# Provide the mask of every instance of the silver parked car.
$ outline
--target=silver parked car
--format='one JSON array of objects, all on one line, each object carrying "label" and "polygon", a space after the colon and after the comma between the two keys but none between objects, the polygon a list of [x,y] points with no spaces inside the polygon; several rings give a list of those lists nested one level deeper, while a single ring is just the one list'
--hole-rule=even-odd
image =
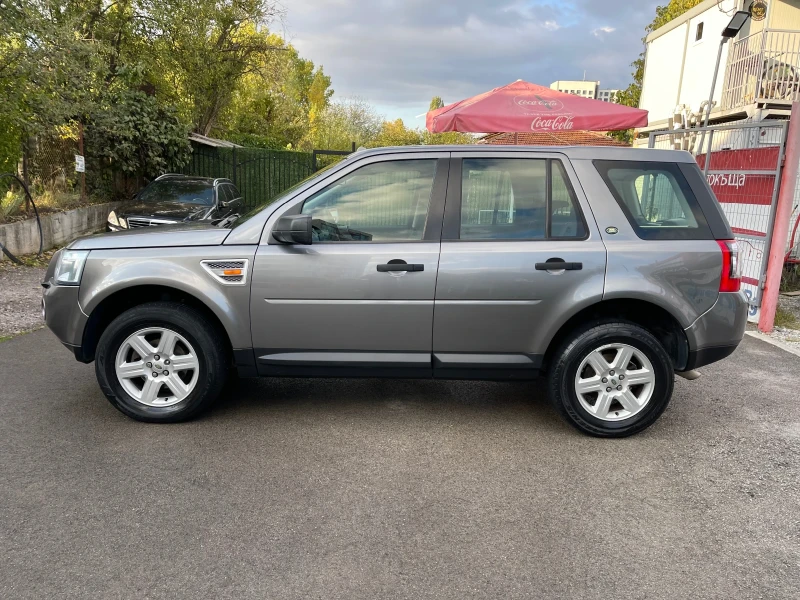
[{"label": "silver parked car", "polygon": [[43,306],[48,326],[82,363],[95,361],[98,382],[111,403],[133,419],[152,422],[183,421],[212,406],[232,369],[242,376],[392,377],[501,380],[536,379],[541,373],[557,410],[575,427],[591,435],[619,437],[637,433],[655,422],[670,401],[675,376],[729,356],[743,338],[748,306],[740,289],[739,254],[728,223],[693,158],[686,152],[608,148],[557,148],[468,146],[387,148],[358,152],[338,165],[303,182],[226,228],[199,223],[142,229],[79,239],[55,255],[46,274]]}]

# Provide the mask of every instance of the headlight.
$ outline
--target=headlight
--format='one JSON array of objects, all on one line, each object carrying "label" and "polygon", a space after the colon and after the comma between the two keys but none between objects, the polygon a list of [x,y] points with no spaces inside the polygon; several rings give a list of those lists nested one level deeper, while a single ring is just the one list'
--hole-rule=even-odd
[{"label": "headlight", "polygon": [[111,211],[108,216],[108,223],[115,226],[120,226],[120,222],[117,216],[116,215],[115,211]]},{"label": "headlight", "polygon": [[89,251],[64,250],[61,255],[57,264],[55,274],[56,283],[60,285],[79,285],[85,262],[89,254]]}]

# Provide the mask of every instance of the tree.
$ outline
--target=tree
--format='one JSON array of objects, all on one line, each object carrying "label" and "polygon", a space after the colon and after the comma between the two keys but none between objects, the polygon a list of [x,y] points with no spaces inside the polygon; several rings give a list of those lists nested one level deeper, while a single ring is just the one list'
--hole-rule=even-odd
[{"label": "tree", "polygon": [[216,124],[219,117],[232,101],[236,87],[245,75],[256,72],[263,67],[269,53],[284,51],[284,46],[276,45],[262,26],[282,15],[279,5],[268,0],[230,0],[224,3],[213,0],[141,0],[141,14],[139,20],[142,36],[153,42],[152,62],[151,79],[158,82],[157,93],[168,97],[181,106],[194,131],[207,136]]},{"label": "tree", "polygon": [[339,150],[349,150],[353,142],[359,147],[367,145],[378,136],[382,127],[383,119],[370,104],[361,98],[353,97],[331,103],[315,120],[303,142],[303,147],[309,150],[315,148]]},{"label": "tree", "polygon": [[331,80],[320,67],[316,67],[312,61],[301,58],[295,48],[287,44],[278,36],[272,33],[267,40],[276,47],[283,47],[284,51],[268,53],[259,69],[245,75],[236,87],[230,106],[221,116],[214,132],[233,141],[247,145],[281,149],[291,146],[297,146],[309,130],[312,118],[327,108],[334,90],[330,89]]},{"label": "tree", "polygon": [[399,146],[418,145],[422,144],[422,136],[420,130],[408,129],[401,118],[393,121],[384,121],[378,134],[368,145],[370,147],[378,147]]},{"label": "tree", "polygon": [[396,120],[384,122],[378,135],[368,146],[373,147],[419,145],[440,145],[471,144],[475,142],[475,137],[470,134],[455,132],[433,134],[424,129],[408,129],[400,118]]},{"label": "tree", "polygon": [[439,96],[434,96],[431,101],[429,109],[429,111],[437,110],[438,109],[444,107],[444,103],[441,97]]},{"label": "tree", "polygon": [[87,156],[96,170],[103,163],[113,164],[113,171],[140,175],[151,178],[165,172],[179,170],[188,162],[190,150],[187,134],[187,126],[180,121],[174,108],[161,106],[156,98],[138,90],[122,89],[106,95],[100,108],[90,117],[85,133]]}]

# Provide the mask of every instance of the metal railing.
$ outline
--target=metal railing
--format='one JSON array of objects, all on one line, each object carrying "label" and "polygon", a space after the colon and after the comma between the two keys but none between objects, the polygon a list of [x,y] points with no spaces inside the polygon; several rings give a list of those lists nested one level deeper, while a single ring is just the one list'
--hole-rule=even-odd
[{"label": "metal railing", "polygon": [[731,43],[728,56],[721,105],[722,110],[734,109],[756,103],[783,105],[800,98],[800,31],[767,29]]}]

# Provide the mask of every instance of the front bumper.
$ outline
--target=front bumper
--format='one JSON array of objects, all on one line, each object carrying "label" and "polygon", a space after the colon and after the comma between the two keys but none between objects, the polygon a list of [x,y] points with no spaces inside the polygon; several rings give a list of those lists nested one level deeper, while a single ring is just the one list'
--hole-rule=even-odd
[{"label": "front bumper", "polygon": [[61,286],[53,284],[52,279],[42,284],[44,288],[42,303],[43,316],[47,326],[57,337],[60,341],[74,353],[79,361],[81,356],[80,349],[84,332],[88,318],[81,309],[78,300],[79,286]]}]

